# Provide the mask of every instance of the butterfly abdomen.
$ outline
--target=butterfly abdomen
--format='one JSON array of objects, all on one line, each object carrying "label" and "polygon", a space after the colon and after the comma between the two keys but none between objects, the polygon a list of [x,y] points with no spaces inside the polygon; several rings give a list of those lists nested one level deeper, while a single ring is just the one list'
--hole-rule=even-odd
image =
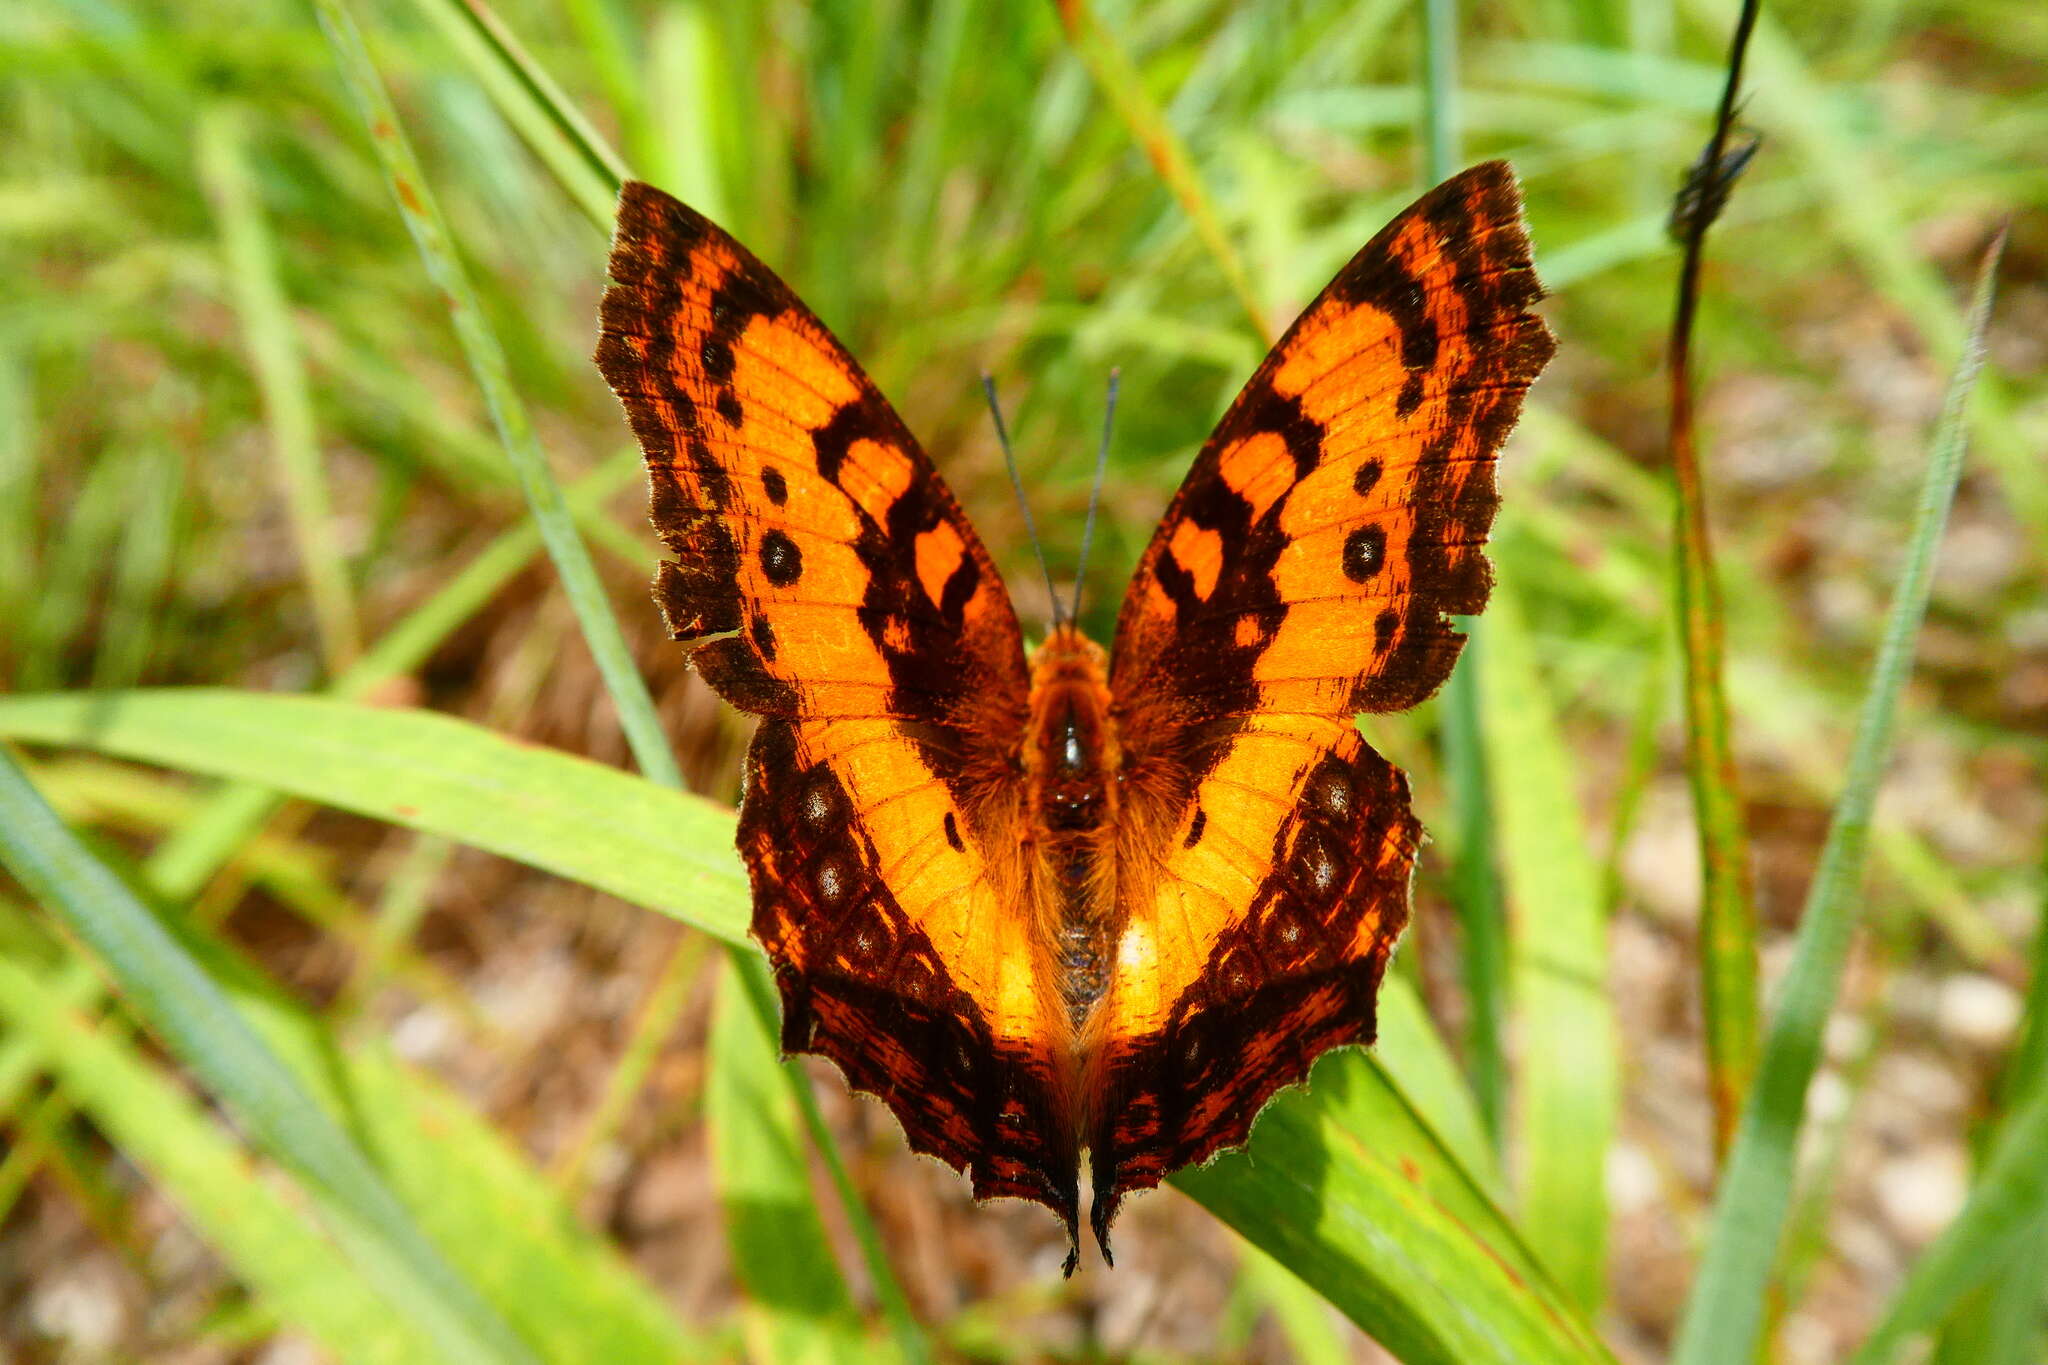
[{"label": "butterfly abdomen", "polygon": [[1103,650],[1070,627],[1060,627],[1042,645],[1033,660],[1030,716],[1022,751],[1028,797],[1028,833],[1036,866],[1051,891],[1053,965],[1071,1025],[1078,1030],[1107,988],[1114,956],[1110,854],[1118,812],[1117,775],[1120,749],[1111,715]]}]

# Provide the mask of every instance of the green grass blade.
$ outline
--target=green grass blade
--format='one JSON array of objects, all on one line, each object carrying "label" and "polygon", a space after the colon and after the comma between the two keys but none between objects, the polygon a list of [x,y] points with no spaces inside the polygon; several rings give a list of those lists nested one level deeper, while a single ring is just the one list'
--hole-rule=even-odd
[{"label": "green grass blade", "polygon": [[[581,1225],[519,1147],[446,1087],[399,1064],[380,1039],[346,1049],[330,1025],[305,1010],[221,941],[181,925],[184,944],[304,1087],[336,1120],[345,1119],[383,1176],[465,1278],[477,1287],[550,1362],[610,1365],[695,1359],[709,1354],[710,1343],[681,1329],[659,1296],[600,1235]],[[235,1228],[215,1229],[211,1201],[195,1211],[201,1232],[232,1256],[242,1244]],[[155,1130],[123,1128],[111,1133],[127,1156],[156,1152]],[[97,1092],[89,1083],[75,1091],[97,1123],[106,1124]],[[44,1049],[54,1073],[70,1087],[62,1055]],[[266,1265],[237,1266],[237,1273],[267,1284]],[[174,1170],[161,1173],[174,1197],[187,1198]],[[105,1045],[119,1050],[112,1028],[100,1030]],[[234,1160],[246,1178],[250,1162],[239,1153]],[[421,1359],[417,1348],[400,1359]]]},{"label": "green grass blade", "polygon": [[[538,533],[529,523],[502,533],[427,600],[414,609],[330,685],[333,696],[364,697],[377,685],[414,669],[458,626],[473,617],[540,549]],[[235,783],[214,794],[200,812],[182,824],[154,850],[141,871],[150,893],[170,904],[191,899],[257,829],[279,798],[261,785]],[[627,475],[640,472],[639,452],[627,451],[624,459],[613,461],[587,474],[571,491],[572,510],[591,516]],[[33,1075],[23,1051],[0,1047],[0,1111],[10,1107],[17,1092]],[[99,980],[82,964],[65,978],[60,992],[68,1004],[81,1009],[98,996]]]},{"label": "green grass blade", "polygon": [[[1853,1359],[1855,1365],[1882,1365],[1897,1358],[1912,1336],[1930,1329],[1966,1294],[2007,1265],[2024,1248],[2040,1249],[2034,1235],[2048,1218],[2048,1086],[2037,1086],[2027,1101],[2003,1119],[1990,1156],[1963,1210],[1916,1262],[1869,1339]],[[2033,1277],[2036,1294],[2040,1292],[2041,1265],[2037,1256],[2026,1256],[2018,1268]]]},{"label": "green grass blade", "polygon": [[1241,1284],[1258,1305],[1272,1315],[1298,1365],[1347,1365],[1351,1358],[1328,1303],[1301,1280],[1253,1246],[1246,1244],[1239,1246]]},{"label": "green grass blade", "polygon": [[1766,1288],[1789,1207],[1796,1142],[1828,1015],[1835,1001],[1856,922],[1856,901],[1877,790],[1892,744],[1898,699],[1910,671],[1917,633],[1925,612],[1933,563],[1961,469],[1969,395],[1982,362],[1996,270],[2004,239],[2002,232],[1979,270],[1968,330],[1970,342],[1950,381],[1900,575],[1858,722],[1849,764],[1801,918],[1794,951],[1766,1037],[1761,1061],[1718,1192],[1710,1239],[1677,1336],[1674,1365],[1750,1361],[1756,1348]]},{"label": "green grass blade", "polygon": [[1222,225],[1213,197],[1207,190],[1187,148],[1152,97],[1136,64],[1093,12],[1086,0],[1055,0],[1072,47],[1116,114],[1189,218],[1197,234],[1245,312],[1255,334],[1269,343],[1274,337],[1239,255]]},{"label": "green grass blade", "polygon": [[226,270],[270,431],[271,445],[302,570],[310,592],[323,655],[330,677],[344,670],[361,650],[357,614],[334,524],[317,438],[310,388],[273,241],[249,159],[247,113],[233,104],[217,104],[205,111],[197,130],[197,161],[220,227]]},{"label": "green grass blade", "polygon": [[402,1365],[439,1356],[436,1340],[409,1314],[392,1311],[370,1282],[307,1217],[252,1168],[245,1149],[221,1129],[176,1083],[147,1064],[132,1046],[84,1023],[50,984],[8,957],[0,956],[0,1015],[12,1034],[29,1040],[49,1059],[52,1073],[112,1143],[176,1204],[237,1277],[274,1312],[339,1358],[368,1365]]},{"label": "green grass blade", "polygon": [[609,234],[619,186],[630,175],[622,159],[601,138],[493,12],[479,0],[418,0],[419,9],[437,26],[509,124],[599,230]]},{"label": "green grass blade", "polygon": [[[2048,1306],[2048,1287],[2035,1260],[2022,1256],[1965,1299],[1945,1325],[1933,1355],[1934,1365],[2030,1365],[2039,1358],[2044,1306]],[[2023,1032],[2008,1061],[2000,1097],[2007,1108],[2048,1087],[2048,901],[2038,914]],[[2034,1245],[2048,1245],[2048,1215],[2036,1222]]]},{"label": "green grass blade", "polygon": [[1398,974],[1387,975],[1377,1005],[1378,1036],[1374,1055],[1383,1069],[1422,1114],[1458,1163],[1492,1196],[1499,1199],[1505,1191],[1497,1149],[1473,1093],[1413,983]]},{"label": "green grass blade", "polygon": [[746,944],[748,886],[733,851],[732,812],[705,799],[651,785],[626,772],[557,751],[535,748],[458,719],[427,711],[386,709],[327,699],[206,689],[143,690],[134,692],[0,697],[0,735],[28,742],[80,746],[179,769],[245,781],[480,847],[661,911],[736,945]]},{"label": "green grass blade", "polygon": [[738,960],[728,960],[720,977],[708,1044],[705,1102],[713,1163],[735,1275],[766,1320],[772,1359],[847,1358],[846,1343],[855,1325],[852,1302],[809,1191],[799,1114],[789,1087],[779,1082],[775,1044],[759,1030]]},{"label": "green grass blade", "polygon": [[[1920,1285],[1937,1274],[1936,1255],[1945,1249],[1957,1261],[1989,1251],[1986,1229],[1968,1227],[1975,1209],[1997,1217],[1991,1180],[2004,1161],[2006,1182],[2025,1184],[2028,1175],[2011,1169],[2030,1159],[2020,1129],[2048,1095],[2048,902],[2038,910],[2031,976],[2021,1035],[2008,1061],[1999,1096],[2005,1115],[1990,1136],[1989,1156],[1966,1209],[1914,1268],[1864,1352],[1874,1358],[1889,1325],[1894,1339],[1905,1334],[1906,1305],[1933,1297]],[[1934,1354],[1935,1365],[2025,1365],[2033,1356],[2048,1290],[2037,1258],[2009,1255],[2005,1264],[1959,1300],[1944,1326]],[[2016,1240],[2019,1245],[2048,1246],[2048,1209],[2036,1207],[2031,1228],[2020,1228]],[[2006,1198],[2024,1199],[2026,1191],[2007,1189]],[[1922,1325],[1932,1314],[1923,1310],[1915,1315]]]},{"label": "green grass blade", "polygon": [[516,389],[504,351],[486,321],[431,190],[345,0],[316,0],[321,22],[427,272],[443,296],[462,347],[583,634],[613,702],[630,747],[643,772],[666,786],[681,787],[681,778],[646,689]]},{"label": "green grass blade", "polygon": [[657,1289],[640,1278],[602,1234],[585,1227],[518,1144],[446,1086],[401,1064],[381,1037],[347,1048],[327,1023],[309,1013],[220,940],[193,935],[190,949],[302,1084],[338,1121],[346,1120],[390,1185],[452,1262],[548,1361],[587,1365],[649,1365],[705,1355],[706,1342],[681,1329]]},{"label": "green grass blade", "polygon": [[1608,1360],[1603,1348],[1497,1208],[1456,1161],[1375,1057],[1344,1049],[1318,1062],[1308,1088],[1285,1091],[1265,1109],[1246,1148],[1170,1177],[1170,1181],[1311,1287],[1407,1365]]},{"label": "green grass blade", "polygon": [[736,76],[722,50],[718,27],[708,5],[692,3],[665,7],[657,14],[650,43],[650,98],[663,134],[646,174],[716,222],[727,222],[730,208],[718,156],[717,128],[734,117],[729,92]]},{"label": "green grass blade", "polygon": [[411,1315],[450,1360],[531,1362],[535,1357],[488,1304],[451,1269],[354,1143],[314,1103],[276,1056],[257,1038],[216,985],[121,881],[83,847],[28,783],[11,756],[0,751],[0,857],[24,887],[92,947],[141,1015],[209,1089],[224,1100],[262,1147],[319,1190],[344,1220],[335,1228],[360,1248],[382,1252],[397,1272],[379,1279],[395,1310]]},{"label": "green grass blade", "polygon": [[[38,557],[35,422],[26,367],[11,339],[0,342],[0,619],[16,624],[32,618],[31,608],[43,586],[37,570]],[[18,625],[0,638],[0,681],[20,685],[23,643]]]},{"label": "green grass blade", "polygon": [[1457,0],[1421,0],[1423,68],[1422,72],[1424,177],[1431,186],[1444,182],[1458,169],[1457,46]]},{"label": "green grass blade", "polygon": [[[750,896],[731,851],[731,813],[603,765],[516,741],[451,717],[312,698],[191,689],[0,698],[0,735],[27,742],[85,747],[145,762],[271,785],[299,796],[475,845],[662,911],[737,945],[744,941]],[[1487,1195],[1488,1181],[1469,1173],[1393,1073],[1364,1054],[1349,1050],[1320,1064],[1312,1089],[1287,1092],[1268,1109],[1248,1151],[1175,1179],[1382,1340],[1414,1343],[1420,1360],[1604,1360],[1577,1314]]]},{"label": "green grass blade", "polygon": [[1575,766],[1539,670],[1515,583],[1503,582],[1489,604],[1487,667],[1479,679],[1512,939],[1512,992],[1517,1029],[1533,1041],[1520,1056],[1515,1088],[1518,1212],[1532,1242],[1574,1302],[1589,1313],[1601,1303],[1606,1287],[1607,1211],[1605,1169],[1619,1110],[1618,1038],[1607,983],[1607,920],[1574,781]]},{"label": "green grass blade", "polygon": [[640,1002],[629,1036],[596,1102],[572,1139],[565,1143],[551,1165],[551,1179],[572,1202],[581,1194],[591,1157],[616,1134],[691,998],[691,989],[699,975],[708,941],[698,934],[684,934],[677,937],[659,974]]}]

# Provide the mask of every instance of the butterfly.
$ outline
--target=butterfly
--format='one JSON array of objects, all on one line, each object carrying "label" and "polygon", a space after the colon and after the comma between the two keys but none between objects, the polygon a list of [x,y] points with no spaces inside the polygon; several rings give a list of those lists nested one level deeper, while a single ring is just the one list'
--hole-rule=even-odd
[{"label": "butterfly", "polygon": [[595,357],[647,455],[653,522],[668,549],[654,595],[696,670],[728,703],[760,719],[747,759],[737,838],[754,890],[752,932],[774,965],[785,1053],[818,1053],[894,1111],[912,1147],[969,1173],[975,1197],[1033,1199],[1061,1217],[1077,1262],[1081,1162],[1087,1152],[1093,1234],[1109,1262],[1109,1227],[1124,1196],[1245,1140],[1262,1105],[1332,1046],[1373,1041],[1379,981],[1406,919],[1419,827],[1402,774],[1360,739],[1355,715],[1412,708],[1445,681],[1464,641],[1447,617],[1481,610],[1492,582],[1483,546],[1497,504],[1494,459],[1555,342],[1530,307],[1540,296],[1513,172],[1497,161],[1473,167],[1422,196],[1358,252],[1272,349],[1203,446],[1135,569],[1108,652],[1063,621],[1030,653],[995,564],[929,458],[852,356],[771,269],[704,216],[644,182],[623,186]]}]

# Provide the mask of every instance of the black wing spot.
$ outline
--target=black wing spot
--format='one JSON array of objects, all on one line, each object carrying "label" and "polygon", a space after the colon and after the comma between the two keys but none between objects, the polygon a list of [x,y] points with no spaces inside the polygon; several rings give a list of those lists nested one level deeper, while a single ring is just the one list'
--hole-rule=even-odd
[{"label": "black wing spot", "polygon": [[743,418],[743,406],[736,393],[731,390],[726,390],[719,395],[716,404],[719,414],[730,426],[737,427],[741,425]]},{"label": "black wing spot", "polygon": [[1360,496],[1368,495],[1378,483],[1383,471],[1381,460],[1375,459],[1366,459],[1360,466],[1353,481],[1354,491]]},{"label": "black wing spot", "polygon": [[1400,618],[1398,613],[1390,609],[1381,612],[1375,622],[1375,655],[1383,655],[1387,653],[1400,623]]},{"label": "black wing spot", "polygon": [[752,622],[751,634],[756,647],[764,661],[773,662],[776,658],[776,642],[773,629],[767,618],[755,615]]},{"label": "black wing spot", "polygon": [[763,489],[770,501],[777,506],[785,505],[788,497],[788,488],[784,477],[779,470],[769,467],[763,469],[762,480]]},{"label": "black wing spot", "polygon": [[1407,374],[1396,401],[1396,411],[1398,416],[1405,418],[1412,415],[1421,404],[1424,394],[1424,370],[1412,370]]},{"label": "black wing spot", "polygon": [[704,342],[700,350],[700,360],[706,375],[716,383],[725,383],[730,381],[735,365],[734,355],[730,344],[723,340],[711,339]]},{"label": "black wing spot", "polygon": [[960,853],[965,851],[964,843],[959,832],[957,822],[953,812],[949,811],[944,816],[943,826],[946,839],[952,848]]},{"label": "black wing spot", "polygon": [[1386,532],[1379,525],[1366,525],[1354,529],[1345,539],[1342,562],[1345,575],[1355,583],[1366,583],[1382,566],[1385,556]]},{"label": "black wing spot", "polygon": [[1206,823],[1206,812],[1203,808],[1197,807],[1190,829],[1184,841],[1184,848],[1191,849],[1199,843],[1204,835]]},{"label": "black wing spot", "polygon": [[777,587],[789,587],[798,581],[802,573],[802,554],[795,542],[780,529],[771,529],[763,539],[759,552],[759,558],[763,571],[770,583]]}]

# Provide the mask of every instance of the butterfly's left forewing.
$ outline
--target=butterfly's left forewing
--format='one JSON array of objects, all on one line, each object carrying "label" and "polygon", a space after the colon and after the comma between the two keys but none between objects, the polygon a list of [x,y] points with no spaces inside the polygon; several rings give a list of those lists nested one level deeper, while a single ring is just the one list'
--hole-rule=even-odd
[{"label": "butterfly's left forewing", "polygon": [[1015,908],[1017,791],[1008,756],[1024,720],[1027,682],[1017,622],[994,565],[928,458],[851,356],[773,273],[716,225],[654,188],[634,182],[623,189],[597,358],[646,450],[656,525],[673,554],[655,585],[674,636],[694,643],[692,664],[733,705],[763,718],[750,752],[738,837],[755,889],[754,931],[773,963],[783,1002],[784,1049],[822,1054],[893,1109],[914,1147],[971,1171],[977,1196],[1020,1196],[1049,1204],[1073,1226],[1077,1157],[1054,1072],[1058,1011],[1048,1006],[1044,956]]},{"label": "butterfly's left forewing", "polygon": [[1359,739],[1354,714],[1411,707],[1443,683],[1463,642],[1447,615],[1479,611],[1492,581],[1482,548],[1496,503],[1492,462],[1553,342],[1529,306],[1539,295],[1511,171],[1490,162],[1436,187],[1359,252],[1274,349],[1206,443],[1137,568],[1119,619],[1110,677],[1125,755],[1125,821],[1118,838],[1119,961],[1097,1027],[1091,1154],[1098,1236],[1124,1193],[1244,1140],[1261,1105],[1331,1045],[1372,1039],[1377,984],[1407,914],[1409,873],[1419,834],[1401,774]]}]

